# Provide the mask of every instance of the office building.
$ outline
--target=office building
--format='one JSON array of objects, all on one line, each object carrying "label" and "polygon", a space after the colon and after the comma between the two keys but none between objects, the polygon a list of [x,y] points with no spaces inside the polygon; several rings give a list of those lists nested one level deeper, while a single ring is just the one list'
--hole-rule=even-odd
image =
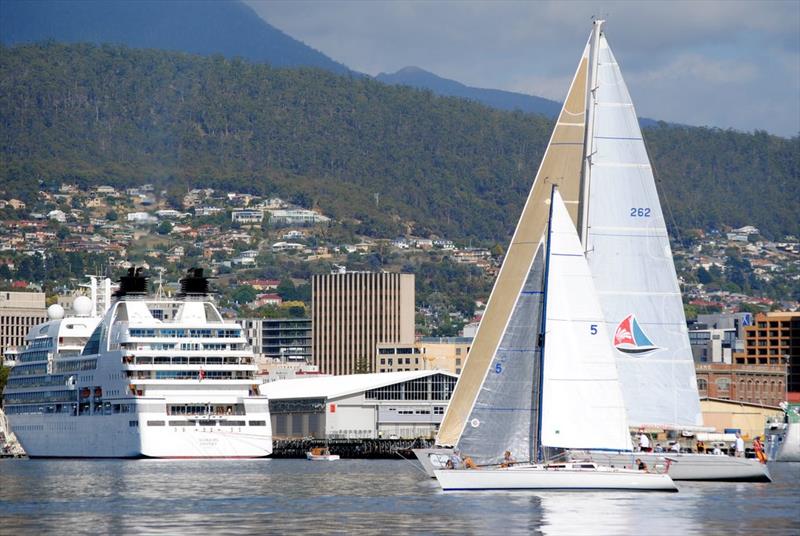
[{"label": "office building", "polygon": [[47,319],[45,303],[45,294],[37,292],[17,292],[1,291],[0,296],[0,363],[5,352],[23,346],[25,341],[25,337],[33,326],[43,322]]},{"label": "office building", "polygon": [[311,319],[305,318],[251,318],[239,320],[244,330],[249,343],[252,347],[255,354],[270,359],[278,359],[283,362],[291,361],[298,362],[311,362]]},{"label": "office building", "polygon": [[378,368],[376,364],[376,348],[378,343],[398,343],[410,345],[414,343],[414,274],[355,272],[340,272],[329,274],[315,275],[312,279],[312,359],[323,374],[352,374],[358,372],[375,372]]},{"label": "office building", "polygon": [[461,373],[472,343],[473,337],[423,337],[414,344],[401,344],[381,343],[377,344],[377,368],[379,372],[388,372],[426,370],[443,370],[457,375]]},{"label": "office building", "polygon": [[787,365],[787,397],[789,401],[800,401],[800,312],[770,312],[756,314],[753,325],[744,328],[744,346],[742,351],[734,354],[734,362],[741,365]]}]

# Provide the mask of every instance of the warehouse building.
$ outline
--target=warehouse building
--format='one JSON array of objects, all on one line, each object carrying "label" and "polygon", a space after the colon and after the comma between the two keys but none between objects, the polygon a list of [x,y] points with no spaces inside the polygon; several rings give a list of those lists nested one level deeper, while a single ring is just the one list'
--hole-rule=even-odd
[{"label": "warehouse building", "polygon": [[326,376],[275,381],[261,386],[261,393],[269,398],[273,435],[276,439],[313,437],[318,438],[434,438],[456,384],[457,376],[445,371],[429,370],[386,373]]}]

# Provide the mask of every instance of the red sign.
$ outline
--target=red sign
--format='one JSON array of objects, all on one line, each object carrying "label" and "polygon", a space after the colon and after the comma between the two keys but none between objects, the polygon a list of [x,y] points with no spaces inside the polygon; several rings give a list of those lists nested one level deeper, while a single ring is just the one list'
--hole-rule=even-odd
[{"label": "red sign", "polygon": [[336,404],[332,404],[334,403],[330,404],[330,413],[335,413],[336,411]]}]

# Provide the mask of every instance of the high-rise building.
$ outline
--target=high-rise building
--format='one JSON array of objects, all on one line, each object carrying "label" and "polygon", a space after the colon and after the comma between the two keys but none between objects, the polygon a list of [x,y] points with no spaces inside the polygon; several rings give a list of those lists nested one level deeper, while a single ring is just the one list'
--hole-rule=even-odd
[{"label": "high-rise building", "polygon": [[800,312],[771,312],[755,314],[754,325],[744,327],[744,350],[733,355],[736,364],[759,365],[787,365],[787,396],[790,401],[800,401]]},{"label": "high-rise building", "polygon": [[15,292],[1,291],[0,296],[0,364],[5,351],[23,346],[25,337],[33,326],[43,322],[47,319],[45,303],[45,294],[37,292]]},{"label": "high-rise building", "polygon": [[355,272],[330,273],[312,277],[312,359],[323,374],[348,374],[376,371],[376,344],[381,343],[414,344],[414,274]]}]

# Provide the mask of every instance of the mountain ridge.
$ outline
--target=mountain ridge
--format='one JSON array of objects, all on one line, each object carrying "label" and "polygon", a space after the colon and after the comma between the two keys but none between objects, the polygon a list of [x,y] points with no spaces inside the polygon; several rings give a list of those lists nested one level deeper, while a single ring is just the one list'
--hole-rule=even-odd
[{"label": "mountain ridge", "polygon": [[222,54],[227,57],[241,57],[253,62],[265,62],[277,67],[309,66],[323,68],[339,74],[361,75],[315,49],[281,31],[264,20],[249,6],[242,2],[214,2],[198,0],[186,0],[179,2],[152,0],[138,0],[134,2],[122,0],[42,0],[35,2],[15,0],[1,0],[0,5],[0,41],[7,45],[11,45],[52,40],[71,43],[80,42],[123,44],[135,48],[150,48],[204,55]]},{"label": "mountain ridge", "polygon": [[476,101],[495,108],[510,111],[518,110],[528,113],[538,113],[554,119],[561,110],[561,103],[556,101],[532,95],[496,89],[472,87],[457,81],[445,78],[415,66],[407,66],[393,73],[379,73],[374,79],[388,84],[403,85],[430,90],[439,95],[461,97]]}]

